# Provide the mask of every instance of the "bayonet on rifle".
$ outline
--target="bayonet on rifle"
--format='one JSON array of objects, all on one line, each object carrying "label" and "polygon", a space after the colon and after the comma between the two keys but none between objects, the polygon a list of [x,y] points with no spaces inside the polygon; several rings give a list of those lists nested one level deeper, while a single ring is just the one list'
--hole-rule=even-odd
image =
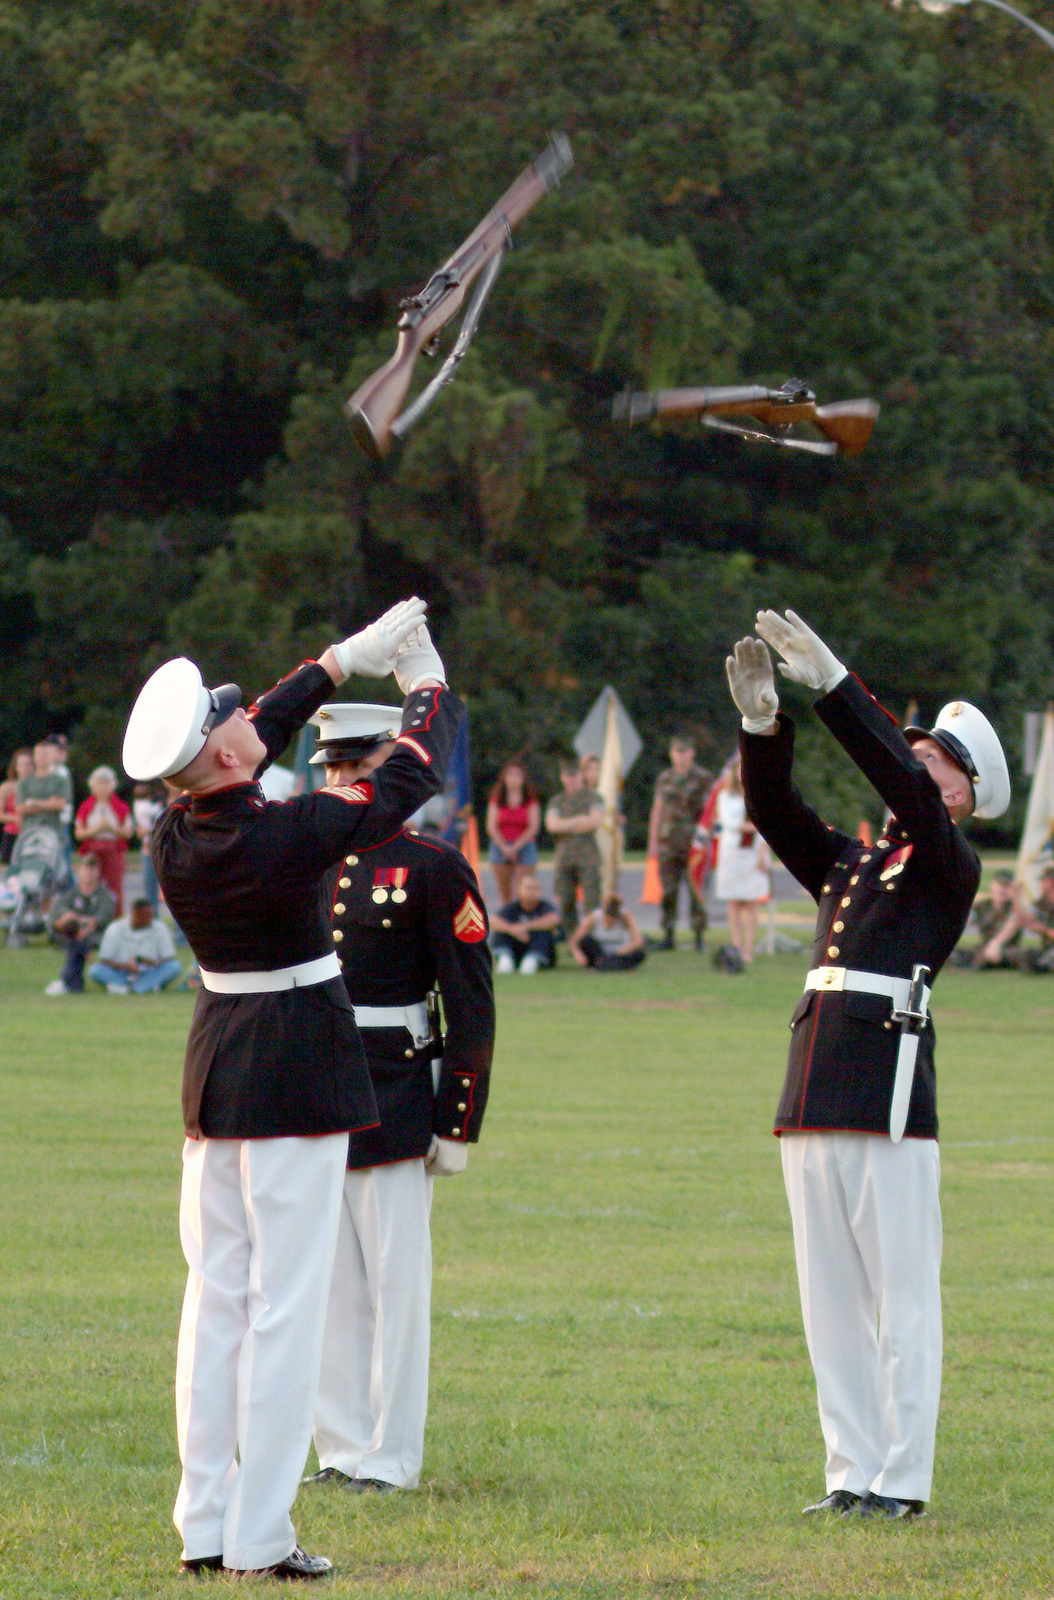
[{"label": "bayonet on rifle", "polygon": [[[704,425],[748,439],[825,455],[861,453],[870,438],[880,409],[876,401],[861,398],[818,407],[815,394],[800,380],[790,379],[779,390],[757,385],[632,392],[628,390],[614,398],[613,420],[634,423],[657,417],[697,417]],[[822,440],[801,437],[792,431],[800,423],[811,423],[823,436]]]},{"label": "bayonet on rifle", "polygon": [[[512,240],[512,230],[547,193],[557,187],[574,162],[568,137],[552,132],[547,149],[525,169],[460,247],[429,279],[421,290],[401,301],[396,354],[363,384],[343,406],[359,442],[372,457],[383,458],[390,451],[392,438],[404,436],[443,387],[450,382],[475,333],[485,303]],[[411,405],[399,415],[408,391],[413,367],[419,353],[435,354],[438,334],[460,310],[468,290],[478,277],[479,281],[463,320],[458,338],[442,368]]]}]

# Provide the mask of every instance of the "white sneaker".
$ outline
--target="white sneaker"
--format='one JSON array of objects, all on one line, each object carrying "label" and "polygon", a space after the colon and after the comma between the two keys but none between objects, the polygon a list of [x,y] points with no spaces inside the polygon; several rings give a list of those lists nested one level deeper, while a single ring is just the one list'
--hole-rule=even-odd
[{"label": "white sneaker", "polygon": [[55,979],[48,984],[43,991],[45,995],[53,997],[70,994],[72,991],[67,988],[62,979]]},{"label": "white sneaker", "polygon": [[106,985],[107,992],[114,995],[127,995],[131,992],[128,986],[120,983],[111,983]]},{"label": "white sneaker", "polygon": [[515,964],[511,955],[508,951],[502,950],[498,955],[495,970],[498,975],[507,975],[512,974],[515,970]]},{"label": "white sneaker", "polygon": [[534,953],[528,953],[523,959],[518,970],[521,975],[533,975],[539,970],[540,964],[539,958]]}]

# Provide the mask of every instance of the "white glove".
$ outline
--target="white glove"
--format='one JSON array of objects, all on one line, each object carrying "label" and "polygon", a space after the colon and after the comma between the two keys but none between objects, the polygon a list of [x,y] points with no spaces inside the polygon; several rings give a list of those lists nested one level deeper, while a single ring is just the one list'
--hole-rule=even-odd
[{"label": "white glove", "polygon": [[395,657],[394,670],[396,681],[404,696],[411,694],[423,680],[435,679],[442,683],[446,683],[446,672],[442,660],[431,639],[427,626],[422,622],[401,644]]},{"label": "white glove", "polygon": [[435,1176],[458,1175],[466,1169],[468,1150],[467,1144],[433,1135],[428,1153],[425,1159],[425,1170]]},{"label": "white glove", "polygon": [[394,670],[396,653],[405,640],[417,630],[426,612],[426,602],[415,597],[395,604],[376,621],[354,635],[331,647],[339,669],[346,676],[355,675],[384,678]]},{"label": "white glove", "polygon": [[771,660],[765,644],[749,635],[734,645],[734,653],[726,658],[726,669],[731,695],[742,716],[742,727],[749,733],[767,733],[775,720],[779,702],[774,683]]},{"label": "white glove", "polygon": [[774,610],[759,611],[755,631],[785,659],[778,664],[781,675],[826,695],[847,675],[847,670],[815,632],[793,611],[788,609],[784,619]]}]

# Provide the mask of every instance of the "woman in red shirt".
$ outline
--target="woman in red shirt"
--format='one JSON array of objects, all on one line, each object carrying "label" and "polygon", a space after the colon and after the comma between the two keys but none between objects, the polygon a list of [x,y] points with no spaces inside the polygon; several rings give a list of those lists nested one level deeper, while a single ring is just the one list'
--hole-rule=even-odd
[{"label": "woman in red shirt", "polygon": [[128,842],[135,828],[130,809],[116,793],[116,776],[113,769],[104,766],[94,769],[89,778],[90,797],[77,810],[74,825],[74,835],[80,846],[80,853],[93,853],[99,862],[103,878],[117,901],[116,915],[123,916],[123,885]]},{"label": "woman in red shirt", "polygon": [[512,901],[519,876],[536,865],[538,857],[536,841],[541,825],[541,803],[521,760],[512,757],[503,767],[489,799],[486,816],[486,827],[490,842],[489,854],[501,907]]},{"label": "woman in red shirt", "polygon": [[0,819],[2,826],[0,837],[0,866],[10,861],[15,841],[19,832],[20,824],[15,809],[18,781],[23,777],[29,776],[34,769],[32,748],[24,747],[15,752],[9,765],[6,779],[0,786]]}]

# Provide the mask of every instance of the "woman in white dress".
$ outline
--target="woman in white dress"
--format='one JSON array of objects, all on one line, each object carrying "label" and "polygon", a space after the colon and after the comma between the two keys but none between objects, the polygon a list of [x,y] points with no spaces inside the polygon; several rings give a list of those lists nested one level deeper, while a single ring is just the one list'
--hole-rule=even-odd
[{"label": "woman in white dress", "polygon": [[718,792],[715,824],[718,834],[715,892],[718,898],[728,901],[731,943],[738,948],[745,964],[753,961],[758,905],[770,893],[768,876],[770,860],[768,848],[747,817],[741,778],[741,765],[737,758]]}]

